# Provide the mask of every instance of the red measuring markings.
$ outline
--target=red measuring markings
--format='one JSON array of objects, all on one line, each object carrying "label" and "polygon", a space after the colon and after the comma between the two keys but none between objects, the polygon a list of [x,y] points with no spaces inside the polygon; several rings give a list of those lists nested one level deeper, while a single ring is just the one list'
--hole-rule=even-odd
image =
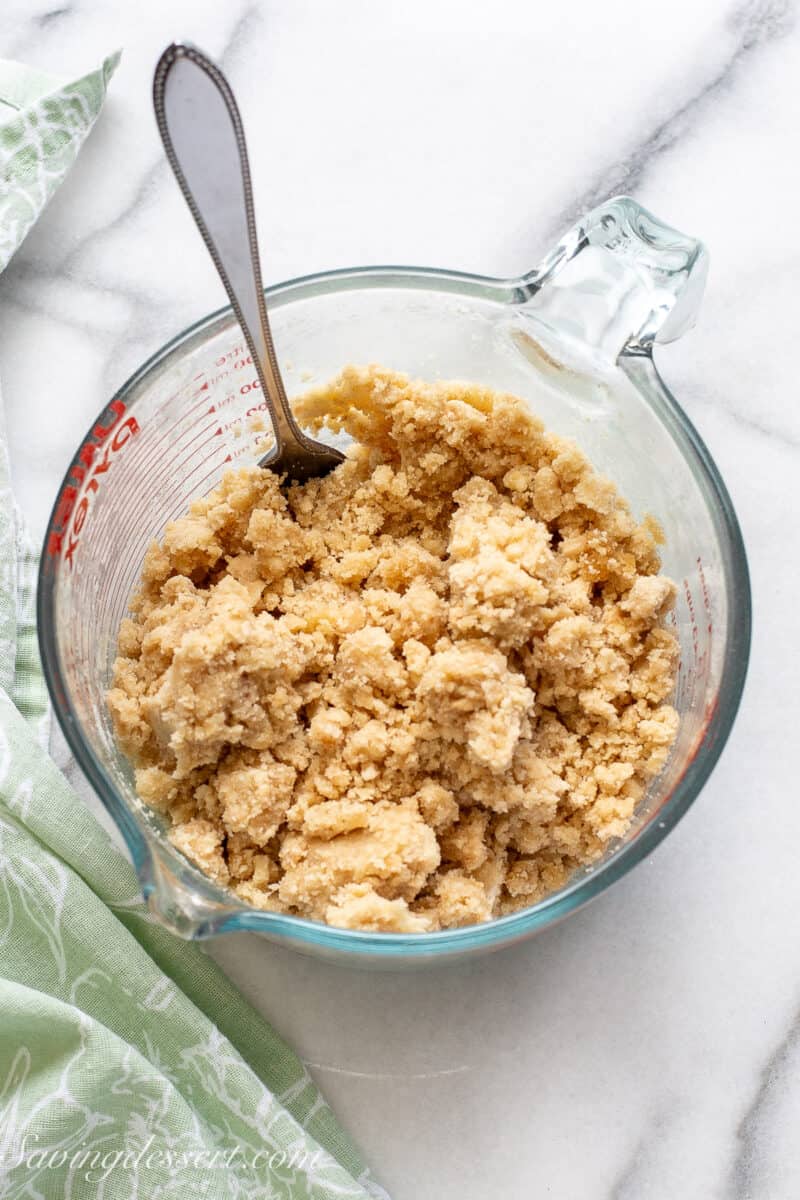
[{"label": "red measuring markings", "polygon": [[122,401],[114,400],[105,411],[81,447],[69,471],[56,503],[47,545],[47,555],[57,557],[63,553],[71,568],[93,496],[98,492],[115,456],[141,428],[133,416],[125,417],[126,407]]},{"label": "red measuring markings", "polygon": [[268,401],[265,399],[260,403],[249,408],[245,414],[245,418],[249,418],[261,412],[268,411],[269,407]]},{"label": "red measuring markings", "polygon": [[[143,455],[150,463],[145,492],[136,491],[140,503],[126,506],[126,515],[121,524],[114,522],[114,539],[119,542],[132,535],[138,524],[145,524],[151,498],[156,493],[160,494],[174,477],[179,486],[193,475],[224,447],[215,443],[215,438],[222,437],[223,429],[218,420],[206,421],[216,410],[215,404],[205,407],[209,400],[207,393],[210,384],[206,381],[191,397],[193,405],[150,443],[143,443],[136,461],[137,470],[142,468]],[[206,443],[214,443],[211,453],[204,456],[185,474],[180,471]],[[232,391],[223,401],[233,400],[234,395]],[[169,400],[174,400],[181,392],[176,392]]]},{"label": "red measuring markings", "polygon": [[211,414],[224,407],[231,405],[235,399],[235,393],[230,392],[210,406],[208,410],[209,414]]},{"label": "red measuring markings", "polygon": [[240,417],[236,417],[225,423],[222,427],[224,432],[232,431],[238,428],[242,425],[244,418]]},{"label": "red measuring markings", "polygon": [[[200,480],[194,485],[194,489],[201,495],[205,494],[204,486],[210,478],[219,472],[219,464],[217,464]],[[230,455],[223,461],[223,465],[228,463],[231,459]]]},{"label": "red measuring markings", "polygon": [[682,580],[684,594],[688,611],[691,636],[693,661],[691,669],[687,671],[685,679],[681,681],[680,693],[686,697],[690,706],[694,706],[698,691],[698,686],[703,686],[702,677],[707,668],[710,650],[710,638],[713,628],[710,610],[710,597],[708,593],[700,559],[697,560],[706,620],[703,630],[703,645],[701,649],[701,630],[698,621],[697,606],[688,578]]},{"label": "red measuring markings", "polygon": [[[162,459],[160,455],[153,461],[161,466],[160,470],[152,468],[152,476],[149,481],[149,488],[155,488],[172,475],[176,473],[187,460],[185,452],[202,439],[201,445],[223,434],[222,426],[218,424],[216,420],[212,420],[187,441],[180,440],[201,422],[198,422],[182,433],[169,448],[169,453]],[[176,457],[179,450],[181,454],[180,458]]]},{"label": "red measuring markings", "polygon": [[214,364],[218,367],[225,366],[230,360],[239,358],[247,354],[246,347],[242,344],[238,344],[229,351],[217,358]]},{"label": "red measuring markings", "polygon": [[229,377],[231,373],[229,369],[225,368],[216,372],[216,373],[210,376],[207,382],[212,386],[217,384]]},{"label": "red measuring markings", "polygon": [[[214,440],[222,434],[222,429],[212,422],[187,443],[181,446],[181,456],[173,458],[167,455],[160,471],[148,475],[146,481],[147,491],[139,495],[144,503],[129,510],[127,517],[115,530],[115,539],[124,544],[126,537],[130,536],[137,524],[143,521],[146,514],[145,509],[151,497],[156,493],[161,494],[162,487],[167,484],[170,477],[177,475],[180,486],[201,466],[214,454],[218,454],[223,447]],[[191,446],[202,434],[206,435],[205,442],[216,442],[210,454],[200,459],[197,465],[185,475],[181,475],[181,469],[197,450],[192,451]],[[168,497],[163,501],[164,507],[168,507]]]},{"label": "red measuring markings", "polygon": [[[214,444],[208,453],[198,459],[185,474],[181,474],[169,491],[160,492],[160,508],[164,511],[170,511],[176,501],[182,496],[182,503],[203,494],[199,489],[201,485],[210,474],[217,470],[220,464],[220,455],[225,446],[220,444]],[[216,459],[217,465],[198,483],[190,483],[194,476],[212,459]],[[182,467],[186,459],[182,459],[179,463],[175,464],[176,468]],[[135,527],[136,521],[136,513],[134,519],[129,524],[131,528]]]},{"label": "red measuring markings", "polygon": [[[194,421],[188,424],[187,429],[182,431],[179,437],[193,428],[214,411],[214,406],[208,406],[208,397],[202,394],[207,391],[209,386],[206,381],[191,398],[195,403],[178,417],[169,427],[156,437],[149,449],[150,455],[168,439],[180,425],[186,422],[188,418],[202,409],[199,416],[195,417]],[[173,400],[181,393],[175,393],[169,400]]]},{"label": "red measuring markings", "polygon": [[712,611],[709,591],[701,557],[697,556],[696,562],[700,581],[704,609],[708,619],[707,632],[710,636],[713,628]]},{"label": "red measuring markings", "polygon": [[[180,423],[180,420],[176,422],[150,446],[144,435],[138,455],[125,461],[119,473],[119,485],[128,484],[129,475],[133,474],[133,485],[139,495],[140,488],[137,479],[143,469],[148,472],[146,492],[146,496],[151,496],[154,492],[170,474],[176,462],[172,456],[179,450],[192,445],[203,435],[219,436],[222,431],[215,421],[209,422],[207,409],[191,421],[186,429],[180,431],[172,441],[169,454],[159,453],[159,448]],[[182,440],[206,421],[205,427],[187,442]],[[115,536],[119,535],[120,529],[118,525],[115,530]]]},{"label": "red measuring markings", "polygon": [[692,662],[681,681],[680,693],[687,702],[689,707],[693,706],[695,698],[697,681],[697,669],[699,645],[699,632],[696,620],[694,601],[688,579],[684,577],[682,581],[684,595],[688,609],[692,648]]},{"label": "red measuring markings", "polygon": [[[148,471],[146,497],[151,497],[176,466],[172,453],[189,448],[204,435],[219,436],[223,431],[216,421],[209,422],[210,409],[208,407],[207,382],[191,398],[195,404],[149,444],[148,439],[152,426],[143,437],[139,454],[126,462],[119,474],[120,485],[123,480],[127,483],[130,472],[141,473],[143,467]],[[128,532],[141,513],[126,507],[126,514],[131,518],[124,522],[124,529],[115,522],[115,537],[117,541],[123,532]],[[164,455],[159,449],[170,438],[170,454]],[[187,441],[182,440],[197,430],[199,426],[204,426]],[[171,437],[182,423],[187,427],[180,430],[175,437]],[[171,399],[175,399],[181,392],[176,392]]]},{"label": "red measuring markings", "polygon": [[[219,462],[197,483],[190,483],[191,478],[223,449],[223,445],[215,444],[211,451],[200,459],[186,475],[181,477],[171,490],[162,495],[157,485],[148,480],[148,492],[143,502],[126,512],[126,517],[119,525],[115,523],[113,527],[113,537],[116,545],[128,545],[132,539],[137,527],[148,527],[151,515],[148,510],[147,501],[157,490],[160,496],[159,510],[168,513],[179,500],[181,509],[192,496],[203,494],[200,490],[205,481],[219,470]],[[124,577],[120,576],[110,601],[116,606],[121,602],[123,593],[130,584]],[[180,466],[186,460],[181,460],[176,466]]]},{"label": "red measuring markings", "polygon": [[688,579],[684,578],[683,583],[685,596],[689,613],[692,638],[692,642],[693,652],[696,660],[698,654],[699,634],[699,629],[697,624],[694,601]]}]

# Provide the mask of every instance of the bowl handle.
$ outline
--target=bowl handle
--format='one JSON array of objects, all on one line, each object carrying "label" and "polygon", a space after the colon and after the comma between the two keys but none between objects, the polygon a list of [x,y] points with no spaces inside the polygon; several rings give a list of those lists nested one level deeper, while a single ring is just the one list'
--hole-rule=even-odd
[{"label": "bowl handle", "polygon": [[557,339],[580,344],[605,359],[616,360],[620,354],[651,354],[654,343],[673,341],[693,326],[704,288],[709,261],[703,243],[666,225],[629,197],[615,197],[594,209],[569,230],[537,268],[517,281],[522,312],[552,332]]}]

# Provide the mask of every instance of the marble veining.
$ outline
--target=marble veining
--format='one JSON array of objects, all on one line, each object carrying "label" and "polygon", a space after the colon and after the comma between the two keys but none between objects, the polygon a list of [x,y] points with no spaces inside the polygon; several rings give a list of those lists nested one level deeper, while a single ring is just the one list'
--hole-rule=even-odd
[{"label": "marble veining", "polygon": [[[241,935],[214,944],[212,953],[300,1052],[395,1200],[473,1200],[517,1194],[535,1200],[795,1200],[800,1193],[800,976],[797,769],[797,561],[799,408],[796,397],[800,78],[799,6],[786,0],[676,0],[661,9],[617,0],[542,6],[511,0],[475,7],[451,0],[407,0],[403,6],[317,0],[173,0],[129,6],[120,0],[4,0],[0,14],[0,53],[58,73],[88,69],[119,45],[124,55],[104,112],[72,174],[0,281],[0,373],[18,497],[34,531],[41,533],[61,475],[83,430],[127,375],[178,330],[222,304],[223,295],[161,154],[148,96],[153,65],[166,42],[184,36],[221,58],[236,88],[250,136],[266,280],[355,263],[401,261],[513,276],[531,268],[570,222],[612,192],[629,191],[664,220],[707,241],[712,269],[698,328],[657,355],[660,369],[711,449],[731,492],[747,543],[756,607],[748,687],[730,743],[698,802],[653,857],[587,909],[533,941],[487,959],[412,976],[368,976],[318,963]],[[100,809],[57,735],[53,752],[87,802]]]},{"label": "marble veining", "polygon": [[798,1066],[800,1066],[800,1010],[798,1010],[784,1036],[761,1068],[759,1084],[737,1127],[736,1134],[737,1143],[730,1174],[730,1194],[733,1200],[748,1200],[763,1193],[768,1195],[770,1167],[776,1167],[783,1172],[787,1164],[781,1163],[770,1164],[768,1151],[765,1145],[769,1141],[770,1127],[776,1117],[776,1092],[796,1088]]},{"label": "marble veining", "polygon": [[711,56],[708,72],[701,73],[690,95],[676,95],[672,110],[651,129],[645,130],[642,137],[617,161],[612,162],[605,171],[588,186],[567,212],[559,215],[558,229],[563,227],[564,218],[573,221],[607,197],[616,194],[637,194],[647,173],[656,160],[693,131],[698,122],[702,120],[704,105],[713,102],[721,89],[735,86],[735,74],[746,67],[748,59],[764,45],[786,36],[794,28],[796,9],[788,0],[747,0],[727,15],[724,21],[725,40],[731,40],[733,44],[719,63]]}]

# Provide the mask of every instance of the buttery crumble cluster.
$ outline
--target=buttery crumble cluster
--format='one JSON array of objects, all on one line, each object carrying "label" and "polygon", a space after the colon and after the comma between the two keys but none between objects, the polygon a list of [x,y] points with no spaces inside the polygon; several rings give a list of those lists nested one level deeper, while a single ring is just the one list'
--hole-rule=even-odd
[{"label": "buttery crumble cluster", "polygon": [[170,817],[172,842],[210,876],[258,908],[298,914],[352,929],[423,931],[477,922],[532,904],[601,854],[609,839],[623,835],[649,780],[661,769],[676,734],[678,715],[666,702],[674,687],[679,647],[662,620],[674,601],[675,585],[659,575],[658,528],[651,520],[638,525],[613,485],[595,473],[576,446],[548,433],[516,398],[464,383],[420,383],[384,369],[350,367],[331,384],[297,401],[297,417],[312,429],[347,430],[355,440],[346,462],[327,477],[282,490],[275,474],[253,467],[229,472],[214,492],[196,502],[146,554],[141,587],[122,626],[109,705],[121,745],[134,762],[139,796]]}]

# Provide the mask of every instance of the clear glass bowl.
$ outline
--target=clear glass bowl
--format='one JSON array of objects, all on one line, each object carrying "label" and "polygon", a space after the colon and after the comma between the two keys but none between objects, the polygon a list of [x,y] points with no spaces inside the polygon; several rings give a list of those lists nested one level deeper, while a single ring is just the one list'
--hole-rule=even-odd
[{"label": "clear glass bowl", "polygon": [[538,269],[511,281],[411,268],[367,268],[312,276],[274,287],[268,293],[275,341],[290,394],[329,378],[348,362],[377,362],[423,378],[463,378],[515,393],[529,403],[550,429],[576,440],[598,469],[612,477],[638,514],[653,513],[666,529],[663,569],[680,584],[673,624],[682,648],[676,700],[681,726],[670,759],[637,811],[631,831],[596,863],[533,907],[486,924],[414,936],[345,931],[303,919],[251,909],[211,882],[168,843],[161,818],[137,799],[129,765],[117,749],[104,699],[115,654],[116,631],[135,587],[146,548],[194,497],[211,489],[226,469],[259,456],[250,416],[266,411],[252,364],[230,309],[213,314],[165,345],[122,387],[86,435],[59,491],[43,547],[38,597],[41,652],[55,710],[77,760],[119,827],[153,911],[163,923],[184,937],[200,938],[225,931],[250,930],[308,952],[368,965],[408,965],[507,945],[561,918],[597,895],[656,847],[697,796],[728,737],[742,691],[749,649],[750,599],[745,551],[727,491],[702,441],[661,380],[652,358],[654,342],[673,339],[691,324],[703,286],[707,261],[701,244],[661,224],[632,201],[620,197],[593,211],[564,237]]}]

